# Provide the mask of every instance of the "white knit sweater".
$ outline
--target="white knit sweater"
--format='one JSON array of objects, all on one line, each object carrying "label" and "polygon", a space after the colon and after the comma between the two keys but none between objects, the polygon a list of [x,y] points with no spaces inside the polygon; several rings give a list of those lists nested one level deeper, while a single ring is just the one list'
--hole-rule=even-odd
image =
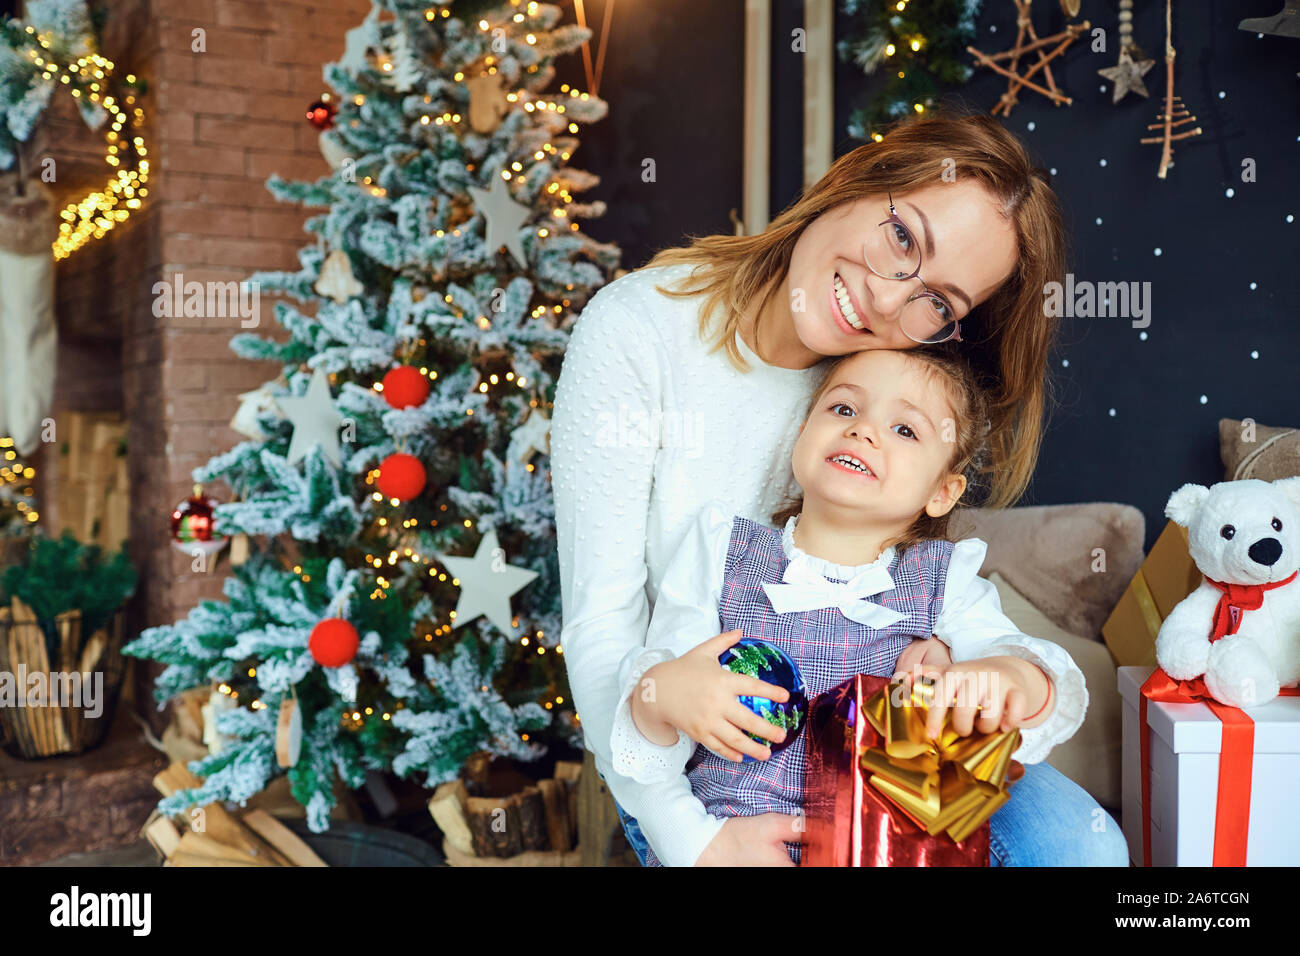
[{"label": "white knit sweater", "polygon": [[[639,654],[646,642],[652,606],[667,566],[707,501],[724,498],[733,513],[767,524],[788,493],[797,492],[790,464],[799,426],[827,363],[798,371],[767,365],[738,338],[738,346],[752,370],[737,371],[722,348],[711,353],[698,335],[698,311],[703,297],[671,298],[655,290],[690,271],[688,265],[636,270],[603,287],[587,304],[574,327],[557,388],[551,428],[551,456],[563,610],[562,649],[587,748],[617,802],[638,821],[647,840],[666,865],[692,865],[725,822],[708,814],[682,774],[667,782],[642,784],[613,771],[610,739],[620,701],[619,668],[626,656]],[[1043,667],[1047,662],[1026,647],[1018,653]]]}]

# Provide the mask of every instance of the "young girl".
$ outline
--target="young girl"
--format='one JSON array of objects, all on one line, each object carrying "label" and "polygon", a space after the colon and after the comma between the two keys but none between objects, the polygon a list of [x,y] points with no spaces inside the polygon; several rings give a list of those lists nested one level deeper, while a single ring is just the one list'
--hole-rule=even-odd
[{"label": "young girl", "polygon": [[[613,796],[629,839],[674,847],[668,865],[740,865],[789,860],[781,842],[790,818],[777,814],[727,818],[721,829],[682,776],[647,786],[614,771],[608,741],[619,698],[618,665],[629,651],[644,645],[662,574],[703,505],[721,495],[736,514],[767,521],[795,485],[789,466],[797,429],[829,358],[861,351],[926,349],[948,337],[990,388],[986,507],[1004,507],[1017,501],[1034,470],[1044,422],[1048,354],[1058,320],[1042,311],[1042,288],[1065,277],[1065,237],[1058,200],[1020,142],[993,117],[936,110],[906,119],[882,138],[844,154],[760,233],[698,237],[688,247],[664,249],[647,264],[603,287],[585,306],[571,334],[554,400],[550,448],[563,619],[560,644],[587,749]],[[1017,784],[1017,797],[995,814],[991,858],[998,865],[1127,865],[1125,842],[1088,793],[1046,764],[1035,764]],[[902,267],[868,258],[866,243],[893,239],[909,261]],[[916,325],[927,307],[944,319],[932,335]]]},{"label": "young girl", "polygon": [[[958,734],[1021,727],[1023,741],[1014,756],[1023,763],[1037,763],[1081,725],[1088,700],[1082,674],[1063,648],[1022,634],[1001,612],[994,587],[977,576],[987,546],[977,538],[954,543],[943,539],[949,515],[976,474],[986,405],[966,364],[938,353],[877,350],[855,354],[834,364],[800,429],[792,457],[793,473],[804,494],[780,529],[765,527],[711,504],[703,510],[664,573],[645,647],[628,655],[620,672],[623,694],[610,739],[615,770],[644,784],[657,783],[686,770],[693,792],[718,819],[772,812],[797,815],[802,806],[806,752],[803,732],[776,754],[747,736],[746,730],[778,743],[786,733],[745,708],[736,697],[744,693],[783,701],[784,690],[720,668],[717,655],[742,635],[774,643],[798,664],[810,699],[858,673],[890,676],[903,649],[933,633],[951,649],[951,665],[927,670],[941,675],[929,728],[935,736],[949,705]],[[789,854],[798,861],[797,831],[791,830]],[[660,864],[653,846],[646,862]]]}]

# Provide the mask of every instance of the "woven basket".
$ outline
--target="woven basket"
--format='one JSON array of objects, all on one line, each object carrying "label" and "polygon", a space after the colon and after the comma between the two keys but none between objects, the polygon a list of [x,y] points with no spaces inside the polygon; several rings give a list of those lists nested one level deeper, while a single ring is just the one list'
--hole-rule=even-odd
[{"label": "woven basket", "polygon": [[[24,705],[11,707],[8,700],[0,699],[0,745],[8,754],[26,759],[81,753],[101,743],[112,721],[120,691],[125,662],[121,654],[125,630],[125,607],[120,608],[109,622],[83,641],[81,633],[81,611],[72,609],[57,616],[53,622],[39,622],[31,608],[15,597],[10,608],[0,608],[0,679],[11,681]],[[69,686],[63,675],[79,674],[82,682],[98,673],[104,674],[98,717],[87,716],[84,700],[52,702],[57,688]],[[45,673],[46,703],[28,707],[30,674]]]}]

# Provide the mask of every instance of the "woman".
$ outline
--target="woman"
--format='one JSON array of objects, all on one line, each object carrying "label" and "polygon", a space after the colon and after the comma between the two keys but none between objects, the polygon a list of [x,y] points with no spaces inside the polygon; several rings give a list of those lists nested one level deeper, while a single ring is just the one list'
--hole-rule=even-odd
[{"label": "woman", "polygon": [[[725,496],[737,513],[766,523],[796,489],[788,464],[803,412],[821,377],[823,359],[863,349],[943,348],[961,350],[974,363],[990,396],[986,506],[1003,508],[1019,498],[1032,474],[1043,431],[1046,363],[1056,321],[1042,313],[1042,288],[1065,273],[1064,233],[1057,199],[1018,141],[987,115],[934,114],[904,122],[884,138],[839,158],[821,180],[756,237],[712,236],[658,254],[645,267],[616,280],[592,297],[575,327],[557,387],[551,445],[564,622],[561,644],[587,748],[617,801],[628,837],[644,861],[644,833],[669,865],[790,865],[782,842],[791,839],[791,817],[774,814],[718,820],[708,815],[683,777],[646,787],[612,772],[610,738],[623,665],[645,642],[650,611],[665,565],[706,500]],[[1085,792],[1045,764],[1036,764],[992,822],[992,863],[1125,864],[1127,855],[1118,828]],[[932,645],[924,660],[946,660],[940,647]]]}]

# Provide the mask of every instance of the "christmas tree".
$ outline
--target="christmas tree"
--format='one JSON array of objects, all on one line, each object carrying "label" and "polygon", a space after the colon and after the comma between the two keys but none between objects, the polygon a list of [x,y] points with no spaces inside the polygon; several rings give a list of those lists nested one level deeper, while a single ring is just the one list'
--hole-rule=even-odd
[{"label": "christmas tree", "polygon": [[576,220],[603,215],[604,203],[574,200],[599,178],[569,166],[579,126],[605,116],[605,102],[564,85],[550,95],[554,58],[577,49],[591,31],[559,23],[560,8],[538,2],[439,6],[384,0],[348,35],[344,57],[323,70],[332,93],[310,109],[335,172],[313,183],[268,181],[277,198],[326,210],[306,223],[315,240],[300,251],[298,272],[253,275],[257,288],[282,293],[304,307],[277,302],[274,318],[289,332],[286,342],[242,332],[230,344],[241,357],[282,363],[281,378],[248,395],[236,421],[250,438],[193,472],[196,482],[226,481],[235,499],[216,508],[216,531],[249,542],[249,552],[224,583],[225,601],[205,601],[183,620],[144,632],[125,652],[166,663],[154,690],[160,704],[188,688],[217,686],[227,699],[216,722],[220,745],[189,768],[205,782],[160,802],[163,813],[220,799],[242,801],[264,788],[283,763],[312,830],[327,829],[335,775],[356,789],[370,771],[390,771],[431,787],[453,778],[476,750],[528,760],[581,741],[563,675],[559,582],[547,450],[548,414],[570,327],[584,303],[615,272],[620,250],[583,235]]}]

